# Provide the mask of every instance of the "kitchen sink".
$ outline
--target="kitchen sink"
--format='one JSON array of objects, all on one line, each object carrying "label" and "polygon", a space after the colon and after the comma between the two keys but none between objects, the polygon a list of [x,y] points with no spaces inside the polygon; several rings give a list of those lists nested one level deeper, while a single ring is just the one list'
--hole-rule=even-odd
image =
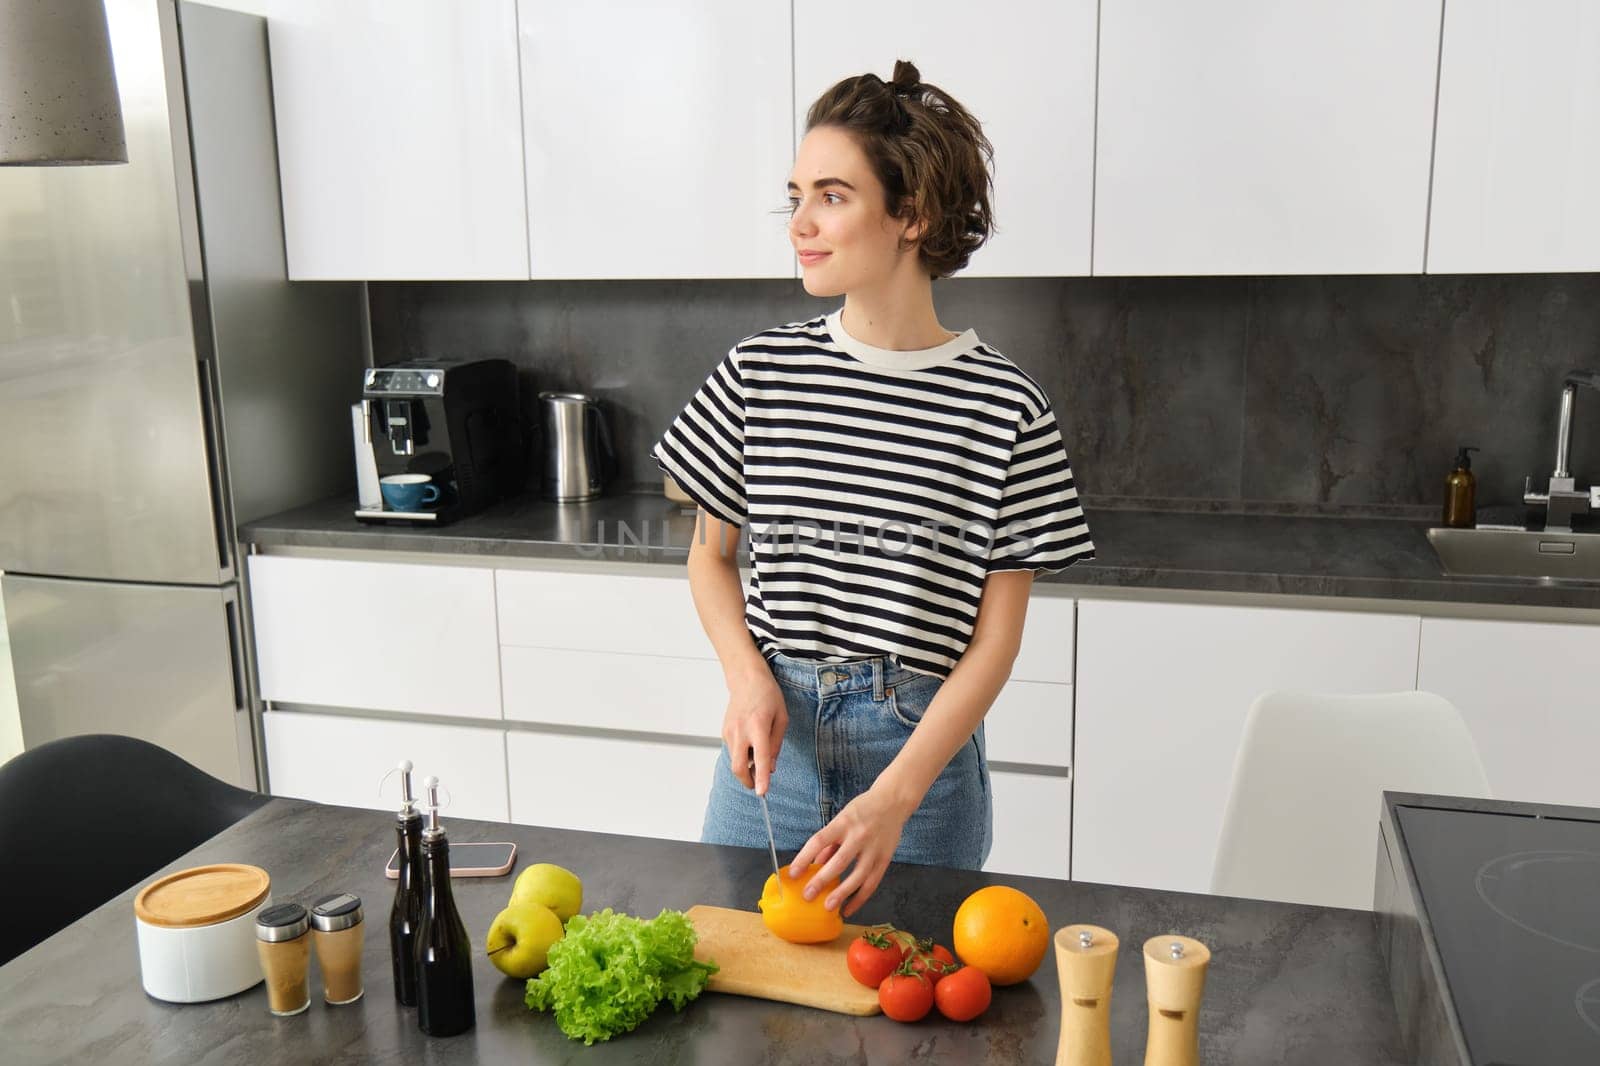
[{"label": "kitchen sink", "polygon": [[1436,527],[1427,530],[1427,537],[1447,573],[1455,575],[1495,576],[1600,581],[1600,533],[1545,533],[1509,526],[1480,526],[1469,529]]}]

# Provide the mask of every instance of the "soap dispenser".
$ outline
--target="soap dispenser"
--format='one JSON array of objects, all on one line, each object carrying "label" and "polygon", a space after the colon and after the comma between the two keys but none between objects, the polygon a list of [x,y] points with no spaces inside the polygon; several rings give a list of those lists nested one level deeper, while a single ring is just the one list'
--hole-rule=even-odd
[{"label": "soap dispenser", "polygon": [[1446,493],[1443,515],[1443,526],[1454,528],[1473,528],[1475,524],[1475,477],[1471,470],[1470,452],[1482,449],[1469,446],[1459,448],[1454,468],[1446,479]]}]

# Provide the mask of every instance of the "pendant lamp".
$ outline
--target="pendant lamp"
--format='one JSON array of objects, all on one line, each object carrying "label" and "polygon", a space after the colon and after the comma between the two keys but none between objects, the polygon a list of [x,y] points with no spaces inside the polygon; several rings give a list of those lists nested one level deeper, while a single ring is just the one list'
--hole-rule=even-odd
[{"label": "pendant lamp", "polygon": [[125,135],[110,45],[106,15],[102,0],[0,0],[0,165],[77,165],[127,162]]}]

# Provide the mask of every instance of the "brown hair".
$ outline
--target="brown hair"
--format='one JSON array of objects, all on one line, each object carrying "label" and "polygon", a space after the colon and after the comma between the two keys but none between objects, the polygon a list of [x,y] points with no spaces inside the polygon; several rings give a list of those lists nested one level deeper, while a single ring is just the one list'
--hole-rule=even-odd
[{"label": "brown hair", "polygon": [[990,199],[993,150],[976,119],[959,103],[937,87],[921,82],[917,68],[906,60],[897,60],[891,82],[870,73],[844,79],[823,93],[808,109],[806,131],[824,125],[851,132],[885,189],[887,214],[896,219],[920,219],[924,225],[918,245],[919,258],[932,278],[946,277],[966,266],[972,253],[982,246],[995,227]]}]

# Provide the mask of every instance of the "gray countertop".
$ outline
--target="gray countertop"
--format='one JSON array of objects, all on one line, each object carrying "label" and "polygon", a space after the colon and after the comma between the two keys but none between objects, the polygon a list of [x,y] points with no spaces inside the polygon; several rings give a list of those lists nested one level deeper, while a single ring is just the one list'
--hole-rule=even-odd
[{"label": "gray countertop", "polygon": [[[1600,610],[1600,583],[1447,576],[1426,538],[1427,523],[1399,519],[1107,509],[1087,509],[1097,558],[1039,580],[1072,589],[1144,589],[1330,597],[1518,607]],[[682,565],[695,532],[693,513],[653,492],[612,494],[586,503],[560,505],[530,498],[509,502],[439,529],[358,523],[348,500],[341,496],[246,524],[239,533],[245,543],[258,546],[420,552],[500,558],[556,559]]]},{"label": "gray countertop", "polygon": [[[7,1063],[401,1063],[839,1063],[846,1062],[1051,1063],[1059,1036],[1059,994],[1053,953],[1028,982],[997,990],[989,1012],[966,1026],[931,1017],[910,1026],[881,1017],[855,1018],[789,1005],[708,992],[678,1015],[665,1006],[635,1032],[589,1048],[564,1037],[550,1017],[524,1009],[521,983],[502,978],[480,953],[473,962],[478,1026],[463,1036],[432,1041],[418,1033],[413,1012],[393,1002],[386,929],[393,884],[381,872],[394,844],[392,815],[277,798],[166,869],[227,861],[261,865],[272,877],[274,899],[305,901],[330,891],[354,891],[366,901],[365,998],[350,1006],[326,1007],[313,960],[313,1007],[292,1019],[269,1016],[263,986],[210,1004],[173,1005],[150,999],[140,989],[131,889],[0,969],[0,1024]],[[1232,1066],[1382,1066],[1406,1062],[1371,913],[896,864],[857,921],[891,921],[947,942],[954,912],[965,895],[985,884],[1010,883],[1036,898],[1054,928],[1079,921],[1103,925],[1122,938],[1111,1015],[1113,1054],[1119,1062],[1138,1062],[1144,1045],[1147,1001],[1139,946],[1150,936],[1176,932],[1197,937],[1214,952],[1199,1020],[1201,1061]],[[453,840],[512,840],[518,844],[518,868],[542,860],[568,866],[585,880],[585,912],[608,906],[641,916],[702,903],[751,909],[770,868],[766,851],[457,820],[449,824]],[[510,893],[509,877],[455,880],[454,896],[476,947]]]}]

